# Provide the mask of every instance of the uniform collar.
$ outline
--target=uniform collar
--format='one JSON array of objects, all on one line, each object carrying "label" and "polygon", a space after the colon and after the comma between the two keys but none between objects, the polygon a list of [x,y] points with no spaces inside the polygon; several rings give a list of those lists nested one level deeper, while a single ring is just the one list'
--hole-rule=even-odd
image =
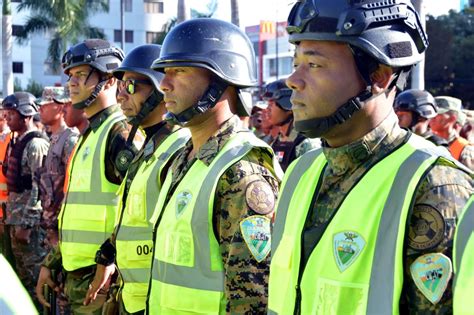
[{"label": "uniform collar", "polygon": [[119,111],[120,109],[118,105],[114,104],[100,111],[89,118],[89,125],[88,129],[95,131],[99,128],[104,121],[112,114]]},{"label": "uniform collar", "polygon": [[401,129],[398,125],[398,119],[394,112],[391,112],[387,118],[378,126],[361,138],[354,142],[337,148],[330,148],[327,143],[323,140],[323,151],[328,161],[328,166],[331,172],[335,175],[341,175],[354,170],[365,162],[371,159],[374,155],[383,156],[392,151],[394,147],[402,142],[408,131]]}]

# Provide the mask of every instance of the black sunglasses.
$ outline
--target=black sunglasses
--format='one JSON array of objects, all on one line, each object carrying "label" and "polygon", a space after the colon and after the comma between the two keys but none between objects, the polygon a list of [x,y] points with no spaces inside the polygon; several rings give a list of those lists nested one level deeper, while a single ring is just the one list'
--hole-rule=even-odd
[{"label": "black sunglasses", "polygon": [[152,83],[151,82],[147,80],[131,79],[126,79],[128,80],[120,80],[119,82],[119,86],[120,92],[123,88],[128,94],[133,95],[136,91],[136,86],[137,84],[152,85]]}]

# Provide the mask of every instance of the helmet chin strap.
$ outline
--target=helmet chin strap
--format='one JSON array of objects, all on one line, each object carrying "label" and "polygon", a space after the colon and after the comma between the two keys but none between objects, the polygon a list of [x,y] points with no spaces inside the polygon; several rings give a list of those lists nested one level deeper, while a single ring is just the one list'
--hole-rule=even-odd
[{"label": "helmet chin strap", "polygon": [[178,114],[174,114],[168,111],[165,116],[165,120],[169,123],[173,125],[179,125],[184,127],[194,116],[200,115],[204,113],[215,106],[228,86],[228,84],[220,80],[214,79],[209,85],[206,91],[202,96],[198,102],[194,105]]},{"label": "helmet chin strap", "polygon": [[106,80],[100,81],[95,87],[93,91],[90,96],[86,99],[77,103],[73,103],[72,106],[77,109],[83,109],[90,106],[96,99],[98,95],[101,91],[103,86],[105,85],[108,80],[107,78]]},{"label": "helmet chin strap", "polygon": [[161,103],[163,99],[163,95],[155,89],[144,102],[140,110],[137,114],[137,115],[128,119],[128,123],[134,126],[136,125],[139,126],[143,120],[144,119]]}]

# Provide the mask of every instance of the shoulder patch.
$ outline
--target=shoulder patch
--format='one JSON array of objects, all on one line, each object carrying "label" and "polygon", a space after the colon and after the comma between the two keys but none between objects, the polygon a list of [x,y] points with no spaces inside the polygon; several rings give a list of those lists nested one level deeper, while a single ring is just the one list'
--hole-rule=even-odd
[{"label": "shoulder patch", "polygon": [[437,304],[442,297],[447,287],[452,275],[452,264],[450,259],[442,253],[431,253],[430,254],[426,254],[419,257],[410,265],[410,272],[415,284],[422,294],[433,304]]},{"label": "shoulder patch", "polygon": [[248,248],[256,260],[259,262],[263,261],[269,253],[271,248],[271,232],[270,230],[271,220],[265,216],[255,215],[246,218],[240,222],[241,233]]},{"label": "shoulder patch", "polygon": [[408,246],[415,250],[425,250],[434,248],[443,240],[446,228],[444,219],[440,212],[432,206],[424,204],[415,205],[411,220],[408,236]]},{"label": "shoulder patch", "polygon": [[268,214],[274,210],[275,202],[275,197],[272,189],[270,185],[265,181],[261,180],[257,180],[250,183],[246,188],[245,196],[248,207],[254,211],[259,214]]}]

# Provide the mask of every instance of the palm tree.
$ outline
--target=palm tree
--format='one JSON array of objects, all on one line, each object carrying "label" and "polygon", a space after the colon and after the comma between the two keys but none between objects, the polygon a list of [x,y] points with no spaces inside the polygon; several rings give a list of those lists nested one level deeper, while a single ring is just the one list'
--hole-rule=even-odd
[{"label": "palm tree", "polygon": [[230,0],[231,2],[231,22],[235,25],[240,27],[240,23],[239,6],[239,1],[237,0]]},{"label": "palm tree", "polygon": [[2,8],[2,55],[3,77],[3,96],[5,97],[8,95],[13,93],[13,86],[12,59],[12,26],[11,5],[10,0],[4,0]]},{"label": "palm tree", "polygon": [[48,60],[53,70],[58,72],[60,65],[61,57],[70,44],[75,44],[84,38],[105,38],[103,31],[96,27],[91,26],[88,21],[89,16],[95,13],[108,11],[108,0],[23,0],[18,6],[18,11],[28,9],[33,13],[28,18],[24,26],[23,32],[17,38],[20,44],[25,41],[33,34],[39,32],[51,32],[51,38],[48,48]]},{"label": "palm tree", "polygon": [[178,0],[177,22],[178,24],[190,18],[190,11],[188,5],[188,1],[186,0]]}]

